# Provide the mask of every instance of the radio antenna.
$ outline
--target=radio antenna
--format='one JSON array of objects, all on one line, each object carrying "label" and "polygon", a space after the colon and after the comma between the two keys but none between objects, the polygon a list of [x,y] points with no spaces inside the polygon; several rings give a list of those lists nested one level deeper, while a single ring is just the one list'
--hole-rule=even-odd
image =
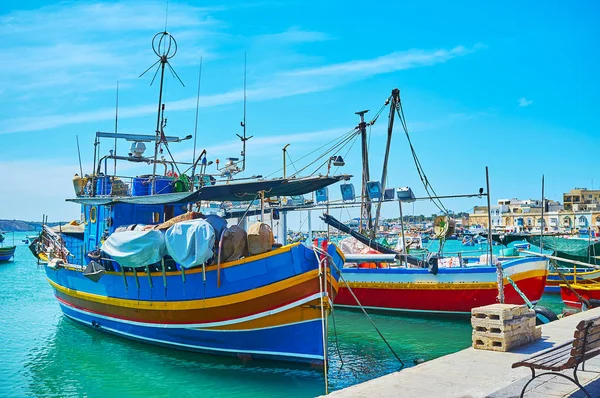
[{"label": "radio antenna", "polygon": [[244,171],[246,163],[246,141],[254,136],[247,137],[246,134],[246,102],[247,104],[246,95],[247,67],[247,56],[245,52],[244,57],[244,86],[243,91],[244,89],[243,108],[243,121],[240,123],[243,128],[243,136],[236,134],[241,140],[243,145],[242,154],[242,169],[239,171]]},{"label": "radio antenna", "polygon": [[198,119],[199,113],[199,103],[201,84],[202,64],[203,60],[201,56],[200,61],[198,80],[197,101],[196,107],[195,124],[194,137],[193,156],[192,160],[193,164],[192,171],[192,181],[194,180],[196,160],[196,155],[195,157],[196,152],[197,140]]},{"label": "radio antenna", "polygon": [[[185,87],[184,84],[170,64],[169,59],[173,58],[176,54],[178,49],[176,41],[172,35],[166,31],[156,33],[152,40],[153,51],[160,58],[138,77],[142,76],[155,66],[158,65],[150,84],[152,85],[159,70],[161,71],[157,118],[155,148],[153,163],[153,177],[156,176],[156,168],[158,153],[162,143],[166,141],[163,130],[164,125],[162,121],[164,114],[164,104],[162,103],[165,68],[166,65],[174,77]],[[151,194],[155,194],[155,178],[153,178],[151,190]]]},{"label": "radio antenna", "polygon": [[[119,96],[119,81],[117,81],[116,92],[116,99],[115,120],[115,134],[117,134],[118,130],[118,118]],[[116,157],[117,153],[117,138],[115,135],[114,144],[114,175],[116,176],[117,165],[117,161]]]}]

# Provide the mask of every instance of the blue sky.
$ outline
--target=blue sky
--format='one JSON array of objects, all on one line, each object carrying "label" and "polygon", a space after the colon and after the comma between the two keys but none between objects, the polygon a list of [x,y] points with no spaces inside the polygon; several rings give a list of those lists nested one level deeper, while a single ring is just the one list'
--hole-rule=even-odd
[{"label": "blue sky", "polygon": [[[547,197],[558,199],[573,186],[600,187],[596,155],[600,146],[598,110],[600,7],[595,1],[565,2],[392,2],[380,5],[348,1],[235,2],[213,3],[169,1],[168,29],[178,41],[179,52],[171,63],[186,85],[185,89],[169,76],[165,91],[169,134],[189,135],[194,129],[198,63],[203,56],[198,148],[207,148],[213,159],[238,155],[240,147],[234,134],[241,131],[244,52],[248,59],[248,134],[256,137],[249,141],[247,175],[275,173],[281,166],[281,147],[290,142],[289,154],[294,160],[357,125],[356,110],[371,109],[372,116],[395,87],[399,88],[411,137],[429,179],[439,194],[470,193],[485,185],[485,165],[490,167],[492,201],[502,197],[539,198],[541,174],[545,174]],[[79,208],[63,200],[73,195],[71,178],[78,169],[75,136],[79,136],[86,173],[91,169],[94,131],[113,131],[116,81],[120,81],[120,132],[153,133],[158,88],[148,86],[152,75],[137,76],[156,60],[149,43],[153,35],[164,28],[165,2],[138,1],[118,2],[21,2],[6,0],[0,6],[0,33],[4,40],[0,52],[0,119],[0,218],[39,219],[44,212],[53,220],[78,218]],[[392,143],[389,186],[411,186],[419,197],[424,194],[401,130],[397,128]],[[383,116],[372,129],[370,152],[372,174],[380,175],[387,119]],[[343,171],[358,176],[352,181],[359,187],[360,163],[358,142],[349,154]],[[462,212],[484,203],[484,199],[446,201],[447,208]],[[191,141],[171,148],[181,157],[191,157]],[[415,204],[414,213],[432,214],[436,208],[429,202]],[[396,216],[396,206],[388,207],[383,214]]]}]

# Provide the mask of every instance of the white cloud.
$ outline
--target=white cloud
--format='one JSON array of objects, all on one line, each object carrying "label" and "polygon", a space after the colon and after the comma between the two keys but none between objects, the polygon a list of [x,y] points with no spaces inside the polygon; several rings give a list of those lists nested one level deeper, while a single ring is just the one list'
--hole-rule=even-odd
[{"label": "white cloud", "polygon": [[532,104],[533,102],[533,100],[528,100],[524,97],[523,97],[519,99],[518,106],[521,107],[526,107]]},{"label": "white cloud", "polygon": [[427,66],[446,62],[451,59],[471,53],[476,47],[469,49],[463,46],[458,46],[448,50],[444,49],[432,50],[412,50],[400,52],[396,52],[368,60],[358,60],[324,66],[320,67],[296,70],[288,73],[291,76],[314,76],[319,77],[331,75],[371,75],[385,73],[418,67]]},{"label": "white cloud", "polygon": [[[352,61],[313,68],[300,69],[279,73],[267,80],[257,83],[247,91],[248,102],[282,98],[302,94],[326,91],[335,87],[372,76],[400,70],[432,65],[445,62],[456,57],[465,55],[478,48],[467,49],[461,45],[450,50],[415,50],[394,53],[368,60]],[[110,120],[114,117],[114,108],[105,108],[100,110],[67,114],[40,116],[33,119],[28,117],[19,117],[5,120],[0,130],[0,134],[42,130],[80,123]],[[200,107],[208,107],[240,102],[243,97],[242,90],[235,90],[217,94],[200,96]],[[121,119],[148,115],[155,113],[156,104],[121,107],[118,114]],[[168,109],[172,111],[182,111],[196,109],[196,97],[169,102]]]}]

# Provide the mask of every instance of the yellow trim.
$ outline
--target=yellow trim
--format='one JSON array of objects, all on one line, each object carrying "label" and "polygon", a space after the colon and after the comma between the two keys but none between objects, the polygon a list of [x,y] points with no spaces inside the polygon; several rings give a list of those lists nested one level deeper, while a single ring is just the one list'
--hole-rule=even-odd
[{"label": "yellow trim", "polygon": [[[579,290],[592,291],[596,291],[600,290],[600,286],[595,284],[577,284],[571,283],[569,286],[573,288]],[[569,287],[565,284],[561,284],[558,286],[563,287]]]},{"label": "yellow trim", "polygon": [[[298,242],[293,244],[281,247],[271,251],[257,255],[247,257],[239,260],[223,263],[220,266],[221,269],[252,262],[264,259],[276,255],[290,251],[294,247],[299,245],[302,243]],[[198,273],[202,272],[202,267],[196,267],[185,271],[186,275]],[[167,276],[181,275],[181,271],[171,271],[166,273]],[[205,268],[207,272],[217,270],[217,265],[211,265]],[[162,271],[157,272],[152,272],[150,276],[162,276]],[[105,274],[122,275],[122,272],[107,272]],[[147,276],[147,272],[138,272],[137,276]],[[133,272],[126,272],[125,275],[134,276]]]},{"label": "yellow trim", "polygon": [[[50,284],[57,290],[72,297],[104,304],[130,308],[152,310],[190,310],[217,307],[244,302],[263,296],[281,291],[310,280],[316,280],[318,276],[318,270],[313,270],[272,284],[247,291],[222,297],[215,298],[180,301],[153,301],[122,299],[104,296],[80,291],[62,286],[47,278]],[[337,290],[335,284],[333,289]]]},{"label": "yellow trim", "polygon": [[[497,285],[496,282],[475,282],[471,283],[453,282],[439,283],[441,282],[426,282],[404,283],[396,283],[350,282],[346,284],[340,282],[340,287],[350,286],[352,288],[370,288],[387,289],[410,290],[452,290],[475,289],[495,289]],[[525,272],[510,277],[515,282],[516,282],[526,279],[538,277],[546,275],[546,270],[533,270]],[[504,283],[505,285],[509,284],[508,280],[504,277]]]},{"label": "yellow trim", "polygon": [[[96,223],[97,219],[97,210],[96,206],[92,206],[90,209],[90,213],[89,220],[91,224]],[[92,211],[94,215],[92,218]]]}]

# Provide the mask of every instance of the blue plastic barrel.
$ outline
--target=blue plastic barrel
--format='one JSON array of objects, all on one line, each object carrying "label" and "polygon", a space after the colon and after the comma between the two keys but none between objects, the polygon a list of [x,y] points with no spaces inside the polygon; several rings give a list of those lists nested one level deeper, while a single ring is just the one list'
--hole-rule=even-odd
[{"label": "blue plastic barrel", "polygon": [[96,186],[96,195],[109,195],[111,194],[112,182],[110,178],[110,176],[99,176],[97,177]]},{"label": "blue plastic barrel", "polygon": [[148,178],[136,177],[133,180],[132,192],[132,196],[144,196],[149,195],[150,191],[150,187],[149,180]]},{"label": "blue plastic barrel", "polygon": [[171,193],[173,192],[174,178],[170,177],[167,177],[157,176],[155,182],[155,193],[158,194],[164,194]]}]

